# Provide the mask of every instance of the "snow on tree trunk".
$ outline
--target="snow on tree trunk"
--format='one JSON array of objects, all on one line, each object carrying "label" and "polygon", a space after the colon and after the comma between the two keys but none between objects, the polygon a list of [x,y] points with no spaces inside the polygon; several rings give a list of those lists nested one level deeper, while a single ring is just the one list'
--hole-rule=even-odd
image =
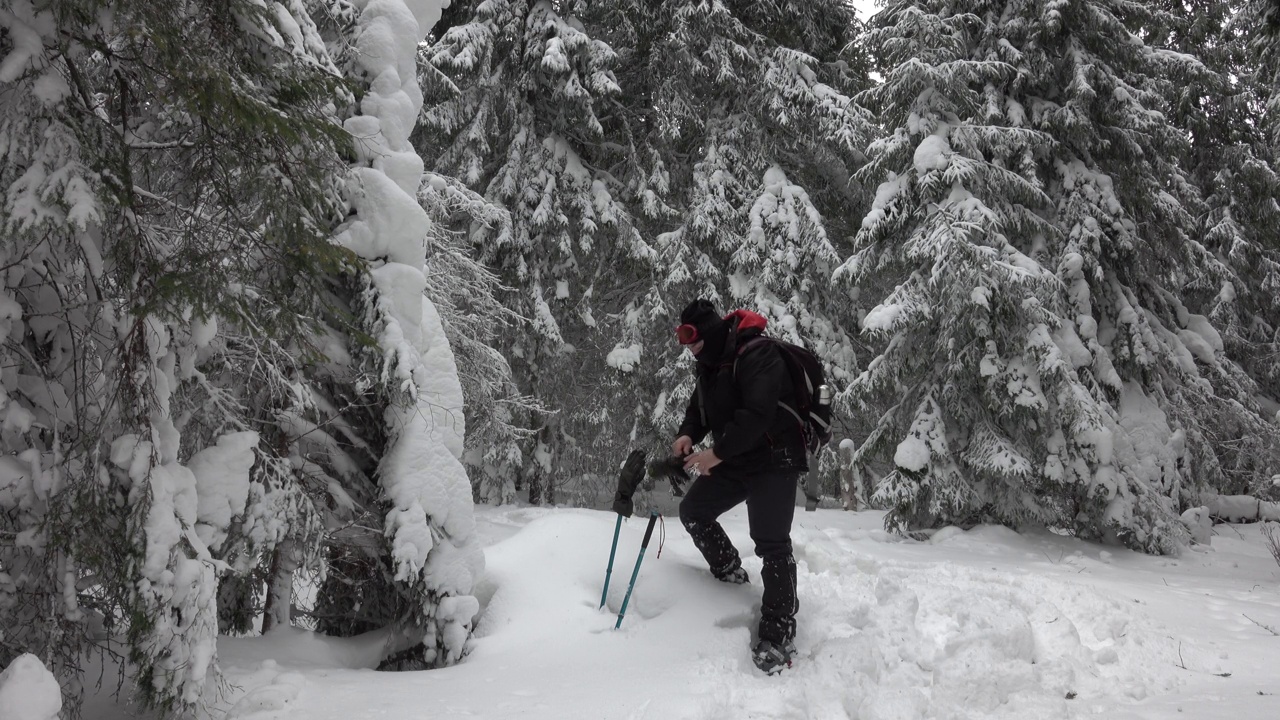
[{"label": "snow on tree trunk", "polygon": [[169,326],[149,317],[134,322],[130,332],[119,339],[125,353],[126,392],[145,399],[150,412],[136,421],[142,434],[126,433],[113,440],[109,458],[128,490],[130,534],[141,540],[145,552],[135,563],[135,601],[145,610],[150,622],[129,625],[132,659],[146,658],[140,681],[159,697],[170,698],[190,708],[200,701],[210,675],[216,668],[216,642],[218,630],[216,599],[218,583],[210,550],[195,528],[199,518],[198,481],[192,470],[178,462],[180,435],[171,416],[171,399],[178,382],[176,375],[178,350]]},{"label": "snow on tree trunk", "polygon": [[395,580],[424,594],[422,613],[426,626],[419,628],[429,664],[449,664],[461,658],[479,604],[470,594],[484,563],[475,533],[471,489],[462,461],[465,427],[458,371],[436,309],[425,296],[425,242],[431,222],[417,200],[424,164],[408,141],[423,101],[416,74],[417,46],[438,19],[446,2],[435,0],[371,0],[357,3],[356,61],[367,87],[358,114],[346,121],[360,161],[347,182],[347,194],[355,215],[337,233],[336,240],[369,262],[371,319],[384,360],[381,382],[392,400],[383,417],[390,439],[377,473],[391,507],[384,528],[392,546]]},{"label": "snow on tree trunk", "polygon": [[278,545],[273,552],[269,573],[269,582],[266,599],[264,603],[262,629],[264,634],[281,627],[288,628],[291,624],[294,574],[299,565],[298,551],[294,542],[287,540]]}]

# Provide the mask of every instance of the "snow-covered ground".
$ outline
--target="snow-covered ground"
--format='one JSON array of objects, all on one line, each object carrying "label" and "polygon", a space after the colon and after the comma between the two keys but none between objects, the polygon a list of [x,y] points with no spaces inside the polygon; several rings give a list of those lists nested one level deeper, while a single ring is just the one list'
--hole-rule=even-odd
[{"label": "snow-covered ground", "polygon": [[[747,655],[761,590],[742,508],[723,519],[752,573],[753,584],[729,587],[712,579],[677,520],[670,519],[660,559],[656,532],[621,630],[612,630],[646,523],[638,516],[624,524],[606,611],[597,609],[615,516],[603,512],[510,507],[478,509],[479,532],[486,547],[487,571],[477,590],[483,612],[471,655],[457,667],[429,672],[379,673],[368,669],[377,657],[377,637],[335,641],[292,630],[263,639],[222,639],[218,653],[231,684],[225,702],[231,717],[255,720],[321,720],[449,718],[659,719],[802,718],[877,720],[928,718],[1219,718],[1235,720],[1280,718],[1280,570],[1267,551],[1257,525],[1219,525],[1210,548],[1194,548],[1177,559],[1145,556],[1039,532],[1020,534],[998,527],[943,530],[925,543],[883,533],[881,512],[798,511],[793,535],[799,564],[799,660],[793,669],[775,678],[755,671]],[[97,699],[85,716],[99,720],[130,717]]]}]

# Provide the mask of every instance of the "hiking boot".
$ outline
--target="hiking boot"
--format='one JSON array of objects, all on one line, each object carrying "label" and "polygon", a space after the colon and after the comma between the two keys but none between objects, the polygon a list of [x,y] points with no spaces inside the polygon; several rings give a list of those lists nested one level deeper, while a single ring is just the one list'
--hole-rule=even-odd
[{"label": "hiking boot", "polygon": [[779,673],[783,670],[791,667],[796,650],[793,641],[789,641],[779,644],[766,640],[761,640],[755,647],[752,653],[753,662],[759,669],[770,675]]},{"label": "hiking boot", "polygon": [[744,584],[749,583],[749,575],[745,569],[740,566],[730,571],[722,574],[716,575],[716,578],[722,582],[733,584]]}]

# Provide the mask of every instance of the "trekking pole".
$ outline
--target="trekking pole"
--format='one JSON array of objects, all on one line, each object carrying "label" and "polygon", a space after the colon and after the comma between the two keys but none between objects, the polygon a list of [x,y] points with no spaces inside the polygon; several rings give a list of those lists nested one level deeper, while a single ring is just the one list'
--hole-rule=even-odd
[{"label": "trekking pole", "polygon": [[631,451],[621,470],[613,505],[617,518],[600,606],[602,609],[607,601],[607,593],[616,552],[622,520],[632,516],[634,507],[632,498],[644,476],[646,451],[637,449]]},{"label": "trekking pole", "polygon": [[606,602],[607,595],[611,574],[616,552],[623,515],[618,513],[607,569],[605,581],[599,608],[603,608]]},{"label": "trekking pole", "polygon": [[646,550],[650,540],[659,515],[656,510],[652,510],[644,537],[641,546],[635,567],[615,625],[615,629],[619,629],[624,617],[643,559]]}]

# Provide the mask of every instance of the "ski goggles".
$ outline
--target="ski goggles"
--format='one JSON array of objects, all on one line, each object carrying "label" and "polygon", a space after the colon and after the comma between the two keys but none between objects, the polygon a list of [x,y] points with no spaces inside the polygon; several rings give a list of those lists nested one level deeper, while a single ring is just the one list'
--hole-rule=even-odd
[{"label": "ski goggles", "polygon": [[675,330],[676,335],[680,344],[685,345],[693,344],[699,340],[699,334],[696,326],[687,323],[679,325]]}]

